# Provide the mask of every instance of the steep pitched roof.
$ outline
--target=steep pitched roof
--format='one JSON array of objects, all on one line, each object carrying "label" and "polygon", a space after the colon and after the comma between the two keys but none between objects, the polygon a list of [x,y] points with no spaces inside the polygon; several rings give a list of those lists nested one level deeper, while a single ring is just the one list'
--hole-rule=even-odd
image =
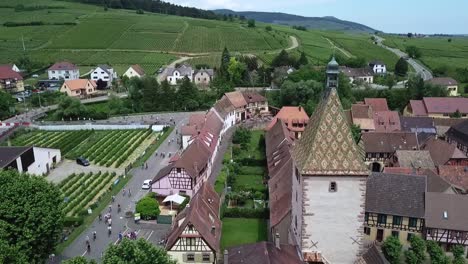
[{"label": "steep pitched roof", "polygon": [[69,62],[63,61],[65,62],[58,62],[52,65],[48,70],[57,70],[55,71],[64,70],[75,70],[79,68],[75,65]]},{"label": "steep pitched roof", "polygon": [[359,77],[366,77],[373,76],[374,73],[373,72],[369,67],[360,68],[356,68],[342,67],[340,71],[348,77],[354,78]]},{"label": "steep pitched roof", "polygon": [[77,79],[75,80],[66,80],[64,83],[71,91],[83,89],[85,89],[88,83],[88,82],[94,87],[96,87],[96,83],[92,80],[84,79]]},{"label": "steep pitched roof", "polygon": [[436,128],[434,123],[434,119],[430,117],[419,117],[405,116],[401,116],[400,118],[400,122],[402,131],[411,132],[416,132],[420,133],[422,132],[432,134],[436,134]]},{"label": "steep pitched roof", "polygon": [[137,64],[132,65],[130,67],[137,73],[141,76],[145,75],[145,72],[141,66]]},{"label": "steep pitched roof", "polygon": [[289,245],[280,245],[279,249],[275,247],[274,243],[262,241],[257,243],[242,245],[240,246],[228,248],[228,264],[245,264],[249,263],[254,264],[300,264],[304,263],[301,259],[295,246]]},{"label": "steep pitched roof", "polygon": [[25,152],[32,148],[32,146],[28,146],[24,147],[0,147],[0,168],[3,168],[9,164],[14,160],[16,159]]},{"label": "steep pitched roof", "polygon": [[425,150],[397,150],[395,154],[395,155],[398,159],[398,163],[400,167],[414,168],[431,169],[435,169],[435,167],[434,163],[431,158],[429,151]]},{"label": "steep pitched roof", "polygon": [[353,104],[351,107],[351,111],[353,119],[356,118],[364,118],[371,119],[372,117],[372,111],[369,105],[361,104]]},{"label": "steep pitched roof", "polygon": [[399,114],[397,111],[374,111],[374,119],[375,131],[381,132],[385,132],[400,131],[401,129],[400,119]]},{"label": "steep pitched roof", "polygon": [[457,142],[462,144],[468,146],[468,119],[458,124],[451,127],[447,132],[447,136],[451,138],[456,140]]},{"label": "steep pitched roof", "polygon": [[10,79],[23,80],[23,78],[18,72],[14,71],[10,65],[0,65],[0,79]]},{"label": "steep pitched roof", "polygon": [[201,68],[203,69],[195,70],[194,75],[195,75],[199,73],[205,73],[210,76],[214,76],[214,71],[215,70],[211,69]]},{"label": "steep pitched roof", "polygon": [[371,107],[374,112],[381,111],[388,111],[390,110],[388,106],[386,98],[364,98],[364,100],[365,104],[371,106]]},{"label": "steep pitched roof", "polygon": [[198,177],[201,170],[206,166],[211,155],[210,149],[200,138],[196,138],[182,153],[180,158],[174,163],[174,167],[179,168],[184,168],[191,177],[194,178]]},{"label": "steep pitched roof", "polygon": [[173,227],[168,236],[166,247],[167,250],[171,249],[177,241],[177,240],[182,234],[186,226],[192,224],[199,234],[211,249],[217,252],[220,252],[220,246],[221,230],[222,224],[219,218],[220,199],[213,187],[210,183],[204,183],[198,192],[194,196],[187,207],[175,218]]},{"label": "steep pitched roof", "polygon": [[247,106],[247,102],[244,97],[242,93],[238,91],[233,91],[235,92],[230,92],[225,94],[225,95],[229,100],[234,107],[236,108],[240,108],[245,106],[246,104]]},{"label": "steep pitched roof", "polygon": [[424,195],[426,191],[426,176],[415,176],[394,174],[378,173],[372,173],[368,178],[366,192],[366,212],[380,213],[384,214],[422,218],[424,217]]},{"label": "steep pitched roof", "polygon": [[466,190],[468,190],[468,167],[466,166],[458,166],[444,165],[440,165],[442,166],[438,166],[438,171],[439,175],[447,181],[455,186],[460,187]]},{"label": "steep pitched roof", "polygon": [[350,128],[343,111],[341,103],[335,88],[329,88],[309,121],[309,123],[301,138],[294,147],[293,156],[302,175],[367,175],[368,170],[364,163],[357,146],[353,139]]},{"label": "steep pitched roof", "polygon": [[106,64],[100,64],[99,63],[98,68],[100,68],[106,72],[108,74],[110,74],[110,69],[111,71],[112,67]]},{"label": "steep pitched roof", "polygon": [[251,92],[245,91],[247,92],[242,92],[242,94],[244,98],[247,103],[264,102],[267,100],[265,97],[256,92]]},{"label": "steep pitched roof", "polygon": [[454,159],[468,159],[466,155],[460,150],[459,150],[455,144],[451,144],[443,140],[438,139],[433,136],[426,141],[422,147],[422,149],[429,151],[430,155],[436,166],[441,165],[445,165],[449,160]]},{"label": "steep pitched roof", "polygon": [[468,98],[458,97],[423,97],[423,101],[428,113],[441,114],[450,113],[454,113],[458,110],[463,114],[468,114]]},{"label": "steep pitched roof", "polygon": [[229,113],[233,112],[235,109],[228,97],[224,95],[222,98],[215,103],[214,108],[221,118],[225,119]]},{"label": "steep pitched roof", "polygon": [[[468,231],[468,196],[452,194],[434,193],[428,192],[425,197],[426,206],[425,219],[425,226],[431,228],[436,228],[463,231]],[[443,218],[445,213],[448,218]]]},{"label": "steep pitched roof", "polygon": [[407,132],[373,132],[369,133],[363,133],[361,137],[364,147],[365,153],[392,153],[397,150],[414,150],[418,149],[418,140],[415,133]]},{"label": "steep pitched roof", "polygon": [[172,76],[175,71],[177,70],[180,74],[182,76],[188,76],[193,74],[193,70],[192,67],[184,64],[183,64],[176,68],[167,68],[166,73],[168,76]]},{"label": "steep pitched roof", "polygon": [[[271,129],[277,122],[278,119],[288,124],[288,129],[292,131],[298,130],[297,128],[292,125],[295,124],[307,124],[309,120],[309,118],[307,114],[304,109],[300,106],[299,107],[293,106],[283,106],[281,109],[270,123],[267,128],[267,130]],[[302,128],[303,129],[306,127]]]},{"label": "steep pitched roof", "polygon": [[413,116],[427,116],[428,114],[428,112],[424,103],[422,100],[410,100],[409,107],[411,108],[411,112]]},{"label": "steep pitched roof", "polygon": [[426,176],[427,178],[427,192],[445,192],[451,189],[452,185],[447,181],[443,178],[436,174],[433,170],[429,169],[420,169],[401,167],[385,167],[383,172],[386,174],[400,174]]},{"label": "steep pitched roof", "polygon": [[454,79],[450,77],[440,77],[436,78],[433,78],[428,81],[426,82],[428,82],[435,85],[446,86],[454,86],[458,85],[458,82]]},{"label": "steep pitched roof", "polygon": [[361,256],[359,260],[354,263],[355,264],[388,264],[391,262],[388,262],[383,254],[380,249],[378,249],[376,245],[373,245]]}]

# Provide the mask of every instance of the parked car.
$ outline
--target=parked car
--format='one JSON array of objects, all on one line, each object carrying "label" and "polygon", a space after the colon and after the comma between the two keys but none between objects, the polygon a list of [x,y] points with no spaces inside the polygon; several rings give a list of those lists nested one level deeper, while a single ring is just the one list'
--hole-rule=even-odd
[{"label": "parked car", "polygon": [[77,164],[84,166],[89,166],[90,164],[88,160],[82,157],[80,157],[76,159]]},{"label": "parked car", "polygon": [[148,179],[144,181],[142,187],[142,189],[147,190],[151,188],[151,180]]},{"label": "parked car", "polygon": [[164,70],[164,68],[160,68],[157,72],[159,74],[161,74]]}]

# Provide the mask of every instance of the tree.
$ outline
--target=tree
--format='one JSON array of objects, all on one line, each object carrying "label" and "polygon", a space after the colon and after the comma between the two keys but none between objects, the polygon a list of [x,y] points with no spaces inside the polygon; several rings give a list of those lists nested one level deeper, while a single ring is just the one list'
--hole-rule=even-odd
[{"label": "tree", "polygon": [[189,110],[189,111],[196,110],[198,107],[198,90],[190,80],[186,76],[182,81],[181,85],[180,85],[176,95],[177,100],[176,100],[180,109]]},{"label": "tree", "polygon": [[266,31],[272,31],[272,27],[269,25],[265,27]]},{"label": "tree", "polygon": [[247,69],[247,66],[243,63],[239,61],[234,57],[231,57],[228,68],[228,72],[230,77],[230,81],[234,84],[236,85],[241,84],[242,78],[244,74]]},{"label": "tree", "polygon": [[353,138],[356,144],[359,143],[359,142],[361,138],[361,130],[359,125],[354,125],[354,124],[351,126],[351,130]]},{"label": "tree", "polygon": [[90,260],[88,261],[85,257],[81,256],[77,256],[79,257],[76,257],[63,261],[62,264],[97,264],[96,261],[92,260]]},{"label": "tree", "polygon": [[424,240],[418,236],[412,236],[410,239],[410,248],[405,253],[406,258],[406,262],[409,264],[421,264],[425,261],[426,257],[425,253],[426,251],[426,245]]},{"label": "tree", "polygon": [[452,41],[452,39],[450,38],[448,38],[448,42],[451,43]]},{"label": "tree", "polygon": [[413,33],[407,33],[407,37],[410,38],[414,37],[413,36]]},{"label": "tree", "polygon": [[216,97],[217,98],[221,98],[225,93],[234,91],[234,85],[228,80],[221,76],[215,76],[213,80],[212,80],[210,84],[211,90],[215,93]]},{"label": "tree", "polygon": [[60,101],[58,105],[58,107],[55,113],[57,119],[63,119],[61,118],[67,119],[71,118],[72,119],[82,118],[86,117],[87,113],[87,109],[86,108],[81,102],[79,99],[66,96],[68,97],[63,97]]},{"label": "tree", "polygon": [[271,65],[274,67],[287,66],[291,66],[295,64],[296,63],[292,63],[293,61],[294,60],[290,58],[288,53],[284,50],[282,50],[272,61]]},{"label": "tree", "polygon": [[438,244],[437,242],[433,241],[426,241],[427,253],[428,251],[431,261],[432,264],[448,264],[450,263],[450,259],[446,256],[443,250]]},{"label": "tree", "polygon": [[297,63],[297,68],[301,67],[299,66],[307,65],[309,63],[306,55],[305,52],[301,52],[301,55]]},{"label": "tree", "polygon": [[176,93],[175,88],[169,84],[168,80],[164,80],[161,84],[161,94],[160,98],[164,98],[164,100],[159,100],[160,102],[159,107],[161,107],[157,110],[170,110],[175,111],[175,107]]},{"label": "tree", "polygon": [[411,58],[416,58],[416,59],[420,58],[422,54],[421,53],[420,49],[415,46],[407,46],[406,49],[406,51]]},{"label": "tree", "polygon": [[228,71],[228,69],[231,57],[229,52],[227,48],[225,47],[222,53],[221,59],[221,63],[219,71],[219,75],[226,78],[226,79],[230,79]]},{"label": "tree", "polygon": [[400,58],[397,62],[395,66],[395,73],[400,76],[406,76],[406,75],[408,71],[408,65],[407,61],[403,58]]},{"label": "tree", "polygon": [[153,77],[144,77],[142,80],[143,89],[142,90],[142,105],[143,111],[149,112],[154,111],[156,110],[158,99],[159,88],[159,84],[155,78]]},{"label": "tree", "polygon": [[382,250],[387,260],[392,264],[399,264],[401,260],[402,245],[401,244],[398,238],[394,236],[389,236],[384,242],[382,246]]},{"label": "tree", "polygon": [[387,74],[384,81],[386,86],[390,88],[389,89],[393,88],[394,85],[395,87],[396,81],[395,76],[391,74]]},{"label": "tree", "polygon": [[452,247],[452,251],[451,249],[454,258],[453,259],[452,264],[465,264],[466,262],[464,256],[464,250],[463,246],[459,245],[457,245]]},{"label": "tree", "polygon": [[249,19],[248,22],[248,26],[249,28],[253,28],[257,25],[255,25],[255,20],[253,19]]},{"label": "tree", "polygon": [[0,91],[0,119],[4,119],[10,116],[15,112],[12,112],[10,111],[14,110],[15,100],[10,94],[1,90]]},{"label": "tree", "polygon": [[[29,263],[42,263],[54,250],[61,236],[64,216],[63,211],[63,198],[58,188],[41,177],[32,176],[25,174],[21,174],[14,170],[4,170],[0,172],[0,183],[2,187],[0,194],[0,259],[8,259],[23,260],[25,256]],[[21,261],[3,262],[4,263],[25,263]]]},{"label": "tree", "polygon": [[155,198],[150,196],[151,195],[146,195],[146,196],[139,200],[136,205],[136,212],[140,213],[141,214],[141,218],[145,220],[154,220],[160,213],[159,205],[156,199]]}]

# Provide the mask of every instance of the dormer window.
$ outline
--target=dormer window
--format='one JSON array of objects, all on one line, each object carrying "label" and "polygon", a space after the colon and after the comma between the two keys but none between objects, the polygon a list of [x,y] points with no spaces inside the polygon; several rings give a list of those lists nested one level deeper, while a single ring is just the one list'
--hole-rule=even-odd
[{"label": "dormer window", "polygon": [[443,217],[444,219],[448,219],[448,212],[446,211],[443,212]]},{"label": "dormer window", "polygon": [[337,192],[337,183],[333,181],[334,182],[330,182],[329,188],[329,192]]}]

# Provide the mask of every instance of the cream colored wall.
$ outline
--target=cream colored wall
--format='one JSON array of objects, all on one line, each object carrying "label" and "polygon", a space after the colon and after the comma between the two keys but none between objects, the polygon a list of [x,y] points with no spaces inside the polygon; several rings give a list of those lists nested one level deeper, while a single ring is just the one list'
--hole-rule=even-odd
[{"label": "cream colored wall", "polygon": [[[395,229],[375,227],[370,227],[370,235],[365,235],[365,239],[368,240],[372,241],[376,240],[377,236],[377,230],[380,229],[384,229],[383,240],[383,241],[388,237],[392,235],[392,231],[398,231],[399,233],[399,239],[402,245],[409,245],[409,241],[407,241],[408,232],[409,233],[411,233],[420,237],[422,236],[421,232],[417,232],[405,231],[395,228]],[[392,225],[393,221],[393,216],[391,215],[387,215],[387,224]],[[402,221],[402,225],[404,225],[408,226],[409,222],[409,218],[407,217],[403,217]],[[418,219],[417,226],[420,226],[422,219]],[[377,215],[376,218],[377,220]]]},{"label": "cream colored wall", "polygon": [[[456,85],[452,86],[448,86],[447,89],[449,92],[449,94],[447,95],[452,96],[458,96],[458,86]],[[453,89],[453,91],[449,91],[451,90]]]},{"label": "cream colored wall", "polygon": [[[177,263],[181,264],[186,263],[197,264],[201,264],[214,263],[216,262],[205,262],[201,261],[201,259],[201,257],[198,258],[200,261],[184,261],[184,256],[188,253],[194,253],[196,256],[195,255],[195,260],[197,260],[197,256],[198,253],[201,256],[202,253],[200,252],[191,252],[173,251],[168,251],[168,253],[171,257],[172,258],[177,261]],[[215,259],[214,257],[213,255],[213,259]],[[214,254],[212,253],[211,253],[212,255]]]}]

